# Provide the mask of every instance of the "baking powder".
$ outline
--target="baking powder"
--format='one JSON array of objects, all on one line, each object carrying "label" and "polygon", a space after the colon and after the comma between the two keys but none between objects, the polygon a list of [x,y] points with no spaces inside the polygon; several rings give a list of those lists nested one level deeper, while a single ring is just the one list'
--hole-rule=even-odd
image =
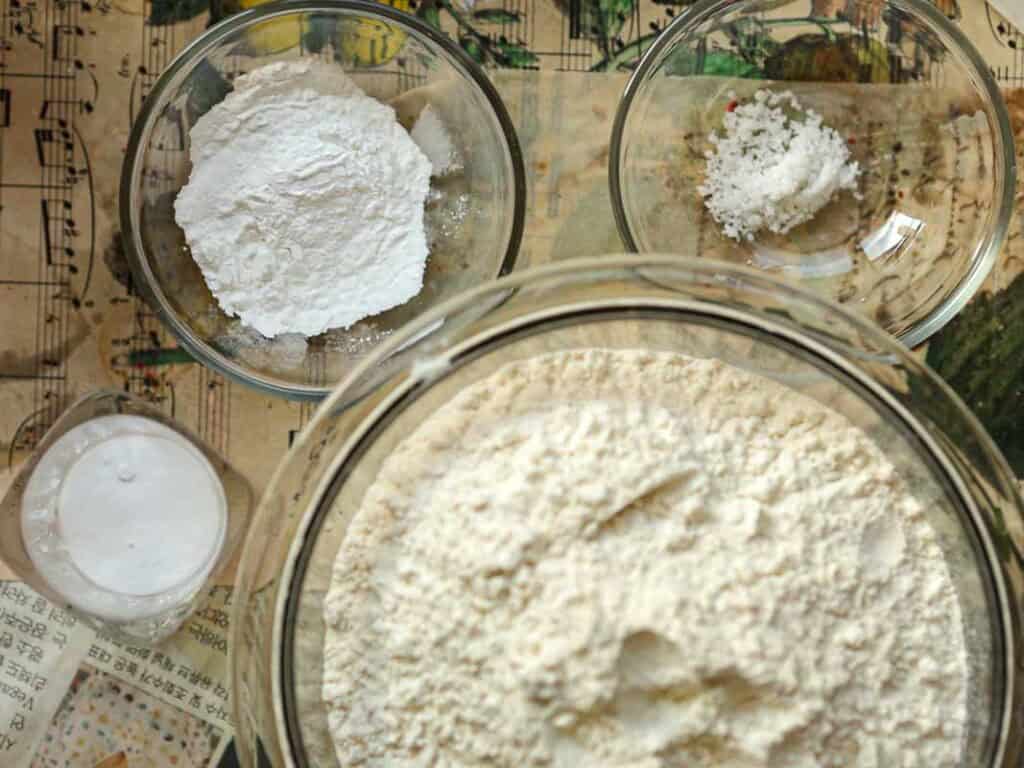
[{"label": "baking powder", "polygon": [[423,218],[432,164],[397,121],[393,109],[364,94],[337,66],[309,59],[269,64],[236,79],[234,92],[199,119],[190,131],[192,173],[175,202],[175,215],[207,283],[223,310],[268,337],[290,332],[311,336],[332,328],[345,328],[360,320],[406,302],[421,291],[428,250]]}]

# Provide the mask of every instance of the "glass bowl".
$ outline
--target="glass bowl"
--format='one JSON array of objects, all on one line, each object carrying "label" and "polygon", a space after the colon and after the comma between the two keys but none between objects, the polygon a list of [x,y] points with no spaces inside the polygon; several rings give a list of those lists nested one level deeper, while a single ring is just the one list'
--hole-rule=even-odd
[{"label": "glass bowl", "polygon": [[938,533],[962,607],[969,655],[969,717],[964,767],[1018,766],[1023,747],[1020,632],[1022,503],[1006,463],[968,410],[934,374],[874,325],[843,308],[753,270],[680,257],[633,256],[570,261],[520,273],[472,291],[425,314],[384,343],[326,401],[273,476],[249,534],[236,578],[230,647],[237,742],[243,765],[301,766],[338,766],[321,702],[324,635],[323,600],[337,553],[367,488],[394,447],[438,407],[506,363],[543,353],[600,347],[665,351],[718,360],[746,369],[838,411],[861,429],[898,468]]},{"label": "glass bowl", "polygon": [[[926,0],[851,0],[832,4],[806,0],[701,0],[683,11],[646,52],[624,91],[613,127],[610,151],[610,189],[618,229],[628,249],[644,252],[682,252],[764,269],[864,313],[909,346],[917,346],[949,321],[980,287],[999,254],[1011,218],[1016,174],[1012,135],[1007,110],[987,65],[960,30]],[[856,191],[840,191],[809,221],[781,235],[762,228],[752,240],[727,238],[706,207],[701,191],[711,131],[722,133],[724,116],[762,89],[772,92],[792,91],[805,109],[812,109],[847,142],[850,158],[860,165]]]},{"label": "glass bowl", "polygon": [[[429,306],[512,270],[522,235],[525,206],[525,178],[520,148],[510,118],[497,92],[478,65],[445,36],[410,15],[383,4],[359,0],[271,3],[235,15],[207,31],[175,58],[156,83],[135,121],[122,171],[120,195],[121,224],[134,283],[186,349],[201,362],[230,377],[268,393],[298,399],[319,399],[379,342]],[[428,104],[445,125],[463,169],[432,180],[425,218],[430,251],[422,291],[411,301],[342,330],[334,330],[306,340],[295,333],[268,339],[223,312],[209,290],[174,218],[173,201],[190,174],[189,131],[199,118],[228,94],[233,78],[266,64],[307,57],[336,62],[368,95],[392,105],[406,129]]]}]

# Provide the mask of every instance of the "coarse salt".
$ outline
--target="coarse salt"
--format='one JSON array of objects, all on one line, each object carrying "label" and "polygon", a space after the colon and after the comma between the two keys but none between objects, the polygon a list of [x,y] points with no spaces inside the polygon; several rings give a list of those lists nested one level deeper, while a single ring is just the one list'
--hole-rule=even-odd
[{"label": "coarse salt", "polygon": [[734,94],[729,93],[730,107],[724,116],[724,135],[714,131],[708,136],[715,149],[707,151],[706,181],[698,187],[708,209],[728,237],[749,240],[762,228],[782,235],[808,221],[840,191],[849,190],[856,194],[859,164],[851,160],[847,144],[833,128],[823,125],[822,116],[810,109],[805,109],[791,92],[774,93],[759,89],[751,102],[737,103]]}]

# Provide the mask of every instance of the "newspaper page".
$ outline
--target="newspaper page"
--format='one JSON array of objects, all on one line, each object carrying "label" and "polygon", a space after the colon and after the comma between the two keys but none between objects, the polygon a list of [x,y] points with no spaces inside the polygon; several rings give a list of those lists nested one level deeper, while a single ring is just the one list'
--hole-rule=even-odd
[{"label": "newspaper page", "polygon": [[214,586],[196,613],[171,640],[157,647],[132,646],[98,633],[19,582],[5,581],[0,582],[0,764],[7,768],[63,766],[183,766],[218,765],[229,748],[231,737],[229,692],[226,674],[227,629],[230,588]]}]

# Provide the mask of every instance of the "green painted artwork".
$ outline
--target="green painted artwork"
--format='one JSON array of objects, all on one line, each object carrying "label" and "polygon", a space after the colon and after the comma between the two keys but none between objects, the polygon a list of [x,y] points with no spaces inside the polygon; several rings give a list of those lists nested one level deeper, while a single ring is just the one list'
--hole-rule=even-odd
[{"label": "green painted artwork", "polygon": [[928,344],[927,362],[957,393],[983,424],[998,445],[1018,476],[1024,476],[1024,322],[1024,275],[1020,275],[1003,292],[980,294]]},{"label": "green painted artwork", "polygon": [[445,21],[452,22],[457,31],[455,36],[461,48],[473,59],[483,65],[505,68],[537,68],[540,60],[519,37],[509,37],[507,32],[497,32],[492,28],[499,25],[503,28],[519,26],[525,19],[525,14],[500,8],[481,8],[463,7],[450,0],[420,0],[416,8],[416,15],[438,30],[445,30]]}]

